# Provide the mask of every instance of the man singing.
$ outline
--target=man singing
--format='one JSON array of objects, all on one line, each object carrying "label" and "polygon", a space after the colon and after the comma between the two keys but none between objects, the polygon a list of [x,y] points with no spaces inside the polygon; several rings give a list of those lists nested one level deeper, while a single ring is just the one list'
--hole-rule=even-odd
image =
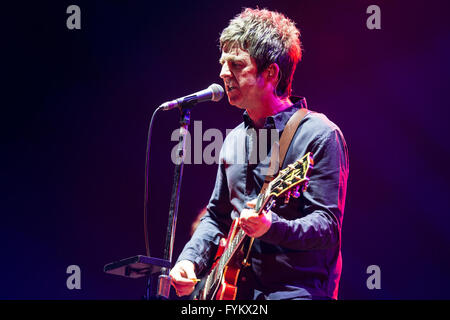
[{"label": "man singing", "polygon": [[[220,76],[223,80],[229,103],[244,110],[242,123],[227,136],[221,150],[215,186],[206,212],[191,239],[185,246],[170,274],[174,288],[179,296],[190,295],[197,283],[193,280],[206,273],[210,267],[221,238],[227,234],[233,219],[239,218],[239,224],[248,236],[255,237],[248,266],[241,270],[236,299],[337,299],[342,264],[341,253],[341,232],[349,170],[347,147],[342,133],[339,128],[322,114],[309,111],[300,123],[284,159],[283,168],[292,163],[308,152],[313,152],[314,164],[307,189],[299,197],[288,202],[278,201],[272,209],[260,215],[254,210],[254,200],[258,195],[264,183],[269,161],[260,158],[256,161],[249,161],[257,151],[258,145],[249,132],[265,130],[277,132],[281,138],[287,122],[298,109],[307,108],[305,98],[290,95],[294,71],[301,57],[300,33],[293,22],[282,14],[265,10],[246,8],[232,20],[222,33],[220,39],[221,56],[219,61],[222,66]],[[242,143],[245,148],[236,148],[236,143]],[[274,148],[269,146],[269,159]],[[246,159],[242,163],[235,159]]]}]

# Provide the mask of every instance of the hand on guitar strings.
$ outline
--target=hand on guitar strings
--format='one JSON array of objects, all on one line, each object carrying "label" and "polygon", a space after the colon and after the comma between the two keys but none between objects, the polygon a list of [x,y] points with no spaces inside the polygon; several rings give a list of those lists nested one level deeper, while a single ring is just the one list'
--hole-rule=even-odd
[{"label": "hand on guitar strings", "polygon": [[170,272],[171,283],[175,290],[177,295],[181,297],[182,296],[188,295],[192,293],[198,281],[199,281],[196,276],[195,269],[195,265],[190,261],[186,260],[182,260],[173,267]]},{"label": "hand on guitar strings", "polygon": [[239,224],[240,226],[248,236],[255,238],[261,237],[263,235],[268,231],[272,223],[272,211],[264,211],[260,214],[254,210],[256,203],[256,198],[246,204],[249,209],[243,209],[240,215]]}]

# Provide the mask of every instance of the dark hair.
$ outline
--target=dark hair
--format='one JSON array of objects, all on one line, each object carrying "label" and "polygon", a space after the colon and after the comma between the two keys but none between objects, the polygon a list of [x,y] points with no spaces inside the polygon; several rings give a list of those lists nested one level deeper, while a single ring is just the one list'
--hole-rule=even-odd
[{"label": "dark hair", "polygon": [[301,50],[300,35],[300,31],[296,28],[295,23],[281,13],[270,11],[266,9],[256,9],[244,8],[243,11],[232,19],[229,24],[222,32],[220,38],[220,49],[225,52],[237,44],[242,50],[246,50],[249,54],[255,60],[259,74],[274,62],[279,66],[280,72],[276,91],[277,95],[282,97],[291,95],[291,87],[293,75],[297,64],[301,59],[302,54]]}]

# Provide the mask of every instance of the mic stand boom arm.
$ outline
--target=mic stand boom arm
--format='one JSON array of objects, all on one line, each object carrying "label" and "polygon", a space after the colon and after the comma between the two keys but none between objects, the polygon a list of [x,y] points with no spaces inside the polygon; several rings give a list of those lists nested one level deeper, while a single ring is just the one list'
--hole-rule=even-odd
[{"label": "mic stand boom arm", "polygon": [[[164,252],[164,260],[169,261],[172,266],[172,258],[175,236],[178,208],[179,208],[180,192],[185,159],[186,143],[186,136],[188,132],[188,127],[190,123],[190,115],[191,109],[195,102],[190,102],[180,105],[180,133],[177,153],[178,157],[178,160],[175,166],[173,183],[169,211],[169,215],[166,238]],[[168,299],[170,294],[170,288],[171,280],[169,274],[171,269],[163,267],[158,280],[157,296]]]}]

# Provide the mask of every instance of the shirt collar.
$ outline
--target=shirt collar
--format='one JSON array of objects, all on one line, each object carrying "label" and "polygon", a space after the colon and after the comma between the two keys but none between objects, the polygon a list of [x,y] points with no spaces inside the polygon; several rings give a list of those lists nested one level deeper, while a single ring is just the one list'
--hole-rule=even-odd
[{"label": "shirt collar", "polygon": [[[306,97],[292,96],[289,98],[293,105],[282,111],[272,116],[267,117],[265,122],[264,129],[271,129],[276,128],[280,132],[283,130],[286,124],[292,115],[299,109],[303,108],[307,109]],[[245,126],[253,128],[254,126],[253,122],[247,112],[246,110],[243,114],[244,122]]]}]

